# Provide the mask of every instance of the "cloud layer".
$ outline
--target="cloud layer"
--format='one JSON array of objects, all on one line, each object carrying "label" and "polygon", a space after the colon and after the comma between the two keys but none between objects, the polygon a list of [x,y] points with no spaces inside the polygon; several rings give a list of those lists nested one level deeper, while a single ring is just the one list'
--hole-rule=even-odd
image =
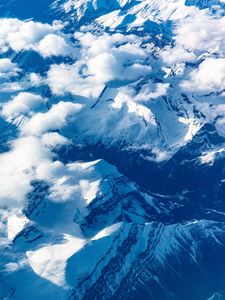
[{"label": "cloud layer", "polygon": [[68,42],[64,35],[60,31],[63,27],[63,23],[54,21],[52,25],[31,21],[23,21],[16,19],[0,19],[0,53],[4,53],[11,49],[17,52],[24,50],[31,50],[39,52],[44,58],[52,56],[65,56],[72,55],[76,52],[71,46],[68,38]]},{"label": "cloud layer", "polygon": [[[122,146],[126,148],[148,151],[147,159],[158,161],[169,159],[169,152],[174,153],[195,135],[204,123],[215,120],[219,113],[220,117],[215,123],[219,132],[224,134],[223,126],[225,117],[223,104],[225,84],[225,46],[224,39],[225,17],[218,14],[212,15],[209,10],[201,10],[195,7],[184,8],[183,13],[176,12],[171,20],[172,24],[170,40],[159,45],[159,41],[164,35],[153,36],[137,34],[95,31],[95,27],[87,27],[83,26],[74,33],[64,33],[64,24],[55,21],[51,24],[13,19],[0,19],[0,77],[2,97],[0,116],[7,122],[18,128],[17,138],[9,144],[9,151],[0,155],[0,175],[4,177],[4,186],[0,188],[1,205],[17,205],[25,203],[27,194],[32,191],[32,180],[42,180],[48,183],[50,190],[50,198],[54,201],[67,201],[76,196],[80,199],[98,184],[89,181],[83,170],[84,166],[77,163],[65,164],[54,153],[55,148],[83,142]],[[20,61],[17,63],[14,55],[10,58],[5,58],[9,49],[17,53],[32,50],[40,54],[45,60],[47,68],[38,74],[24,68]],[[213,98],[207,98],[207,93],[213,93]],[[200,112],[196,119],[195,110]],[[161,28],[160,19],[157,26]],[[15,191],[11,192],[12,184]]]}]

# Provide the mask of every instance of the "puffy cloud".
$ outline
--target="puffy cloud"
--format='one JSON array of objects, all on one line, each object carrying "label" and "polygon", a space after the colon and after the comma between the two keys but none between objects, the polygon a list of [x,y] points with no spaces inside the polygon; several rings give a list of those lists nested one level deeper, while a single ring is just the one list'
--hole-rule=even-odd
[{"label": "puffy cloud", "polygon": [[[0,176],[1,180],[0,193],[0,207],[23,207],[26,203],[27,194],[33,190],[32,184],[33,180],[44,180],[50,185],[50,198],[54,201],[66,201],[77,198],[71,196],[81,195],[81,190],[76,172],[69,171],[70,167],[59,161],[53,161],[53,156],[52,149],[58,146],[69,144],[69,140],[56,132],[51,132],[51,130],[57,130],[67,125],[67,123],[82,107],[82,105],[70,102],[60,102],[52,106],[50,110],[46,112],[41,112],[40,111],[40,106],[47,101],[38,95],[26,92],[22,92],[9,101],[3,104],[1,115],[8,119],[13,118],[21,114],[27,114],[30,118],[21,126],[19,137],[10,144],[10,150],[0,155]],[[40,112],[32,114],[36,109]],[[78,174],[82,175],[79,170]]]},{"label": "puffy cloud", "polygon": [[50,198],[54,201],[59,202],[63,202],[78,198],[80,190],[78,178],[80,177],[79,169],[77,172],[70,172],[70,165],[65,165],[59,161],[49,161],[47,162],[43,162],[38,165],[37,170],[37,175],[36,173],[38,179],[48,181],[50,185]]},{"label": "puffy cloud", "polygon": [[[225,86],[225,62],[224,58],[225,48],[225,41],[223,37],[225,34],[225,17],[219,13],[214,14],[207,9],[201,10],[196,7],[192,6],[188,8],[189,11],[185,18],[181,17],[172,21],[174,22],[173,31],[173,43],[169,46],[164,47],[160,52],[160,57],[163,61],[163,70],[168,74],[164,77],[170,77],[171,82],[175,89],[179,90],[180,88],[184,91],[197,95],[198,94],[202,96],[212,92],[220,92],[224,90]],[[201,98],[201,101],[210,101],[205,98]],[[164,68],[166,65],[168,68]]]},{"label": "puffy cloud", "polygon": [[[22,207],[25,203],[27,194],[32,191],[32,180],[37,179],[49,181],[51,185],[56,172],[58,177],[63,174],[59,172],[59,167],[64,168],[63,164],[59,162],[51,162],[52,154],[41,142],[38,138],[30,137],[24,137],[18,139],[13,142],[12,147],[10,151],[0,155],[0,176],[1,180],[0,191],[0,207]],[[45,172],[43,172],[43,168],[47,168]]]},{"label": "puffy cloud", "polygon": [[11,62],[11,60],[7,58],[3,58],[1,59],[0,60],[0,78],[1,90],[5,88],[4,87],[5,85],[9,85],[10,77],[14,77],[14,76],[18,75],[18,74],[20,70],[17,65],[17,64]]},{"label": "puffy cloud", "polygon": [[192,12],[186,19],[181,19],[178,23],[175,31],[176,35],[175,37],[176,45],[182,46],[185,50],[196,51],[210,51],[208,52],[223,51],[225,48],[225,42],[223,37],[225,33],[225,17],[218,17],[214,15],[210,15],[209,10],[200,10],[194,7]]},{"label": "puffy cloud", "polygon": [[67,92],[77,95],[85,97],[92,98],[98,97],[105,85],[96,83],[93,76],[86,77],[82,74],[83,66],[77,62],[77,64],[69,65],[64,64],[56,65],[52,65],[48,73],[47,78],[47,82],[51,89],[54,94],[59,95],[63,95]]},{"label": "puffy cloud", "polygon": [[123,71],[122,66],[118,63],[116,59],[112,54],[108,53],[102,53],[93,58],[88,61],[88,69],[90,73],[94,75],[96,80],[103,83],[115,79],[120,76],[121,72]]},{"label": "puffy cloud", "polygon": [[151,72],[151,67],[148,59],[147,50],[140,47],[140,39],[134,40],[132,35],[127,37],[120,34],[111,35],[105,34],[97,37],[89,33],[80,33],[75,35],[81,47],[79,61],[72,65],[60,64],[62,65],[52,65],[48,73],[47,82],[54,94],[63,95],[66,91],[76,95],[93,98],[98,97],[104,87],[105,84],[110,85],[111,83],[119,85],[123,85],[127,82],[132,82]]},{"label": "puffy cloud", "polygon": [[[64,164],[58,160],[53,160],[54,155],[49,148],[49,143],[46,147],[45,140],[47,137],[41,139],[33,136],[21,137],[13,141],[11,145],[11,150],[0,155],[0,176],[1,180],[0,191],[0,207],[13,207],[20,208],[25,206],[27,194],[33,190],[32,184],[33,180],[39,180],[47,182],[49,186],[49,199],[56,202],[74,201],[78,208],[85,209],[85,199],[90,197],[97,192],[97,185],[91,182],[99,181],[101,178],[101,174],[95,173],[95,165],[99,163],[97,161],[90,163],[78,163]],[[58,136],[57,139],[63,141],[62,137]],[[84,179],[86,183],[84,186],[83,181]],[[50,139],[53,138],[49,135]]]},{"label": "puffy cloud", "polygon": [[42,84],[43,80],[41,76],[39,74],[35,73],[31,73],[28,75],[28,79],[31,84],[33,87],[40,86]]},{"label": "puffy cloud", "polygon": [[29,21],[27,22],[16,19],[6,18],[8,19],[0,19],[0,48],[2,52],[4,52],[11,48],[15,51],[19,51],[25,49],[32,49],[34,44],[42,40],[47,34],[56,32],[62,28],[62,24],[56,22],[52,25],[39,23],[40,22]]},{"label": "puffy cloud", "polygon": [[[113,80],[132,81],[136,80],[142,76],[151,72],[151,67],[139,64],[140,63],[135,63],[129,66],[126,66],[127,61],[122,59],[119,54],[115,55],[112,53],[103,53],[89,60],[88,65],[88,70],[91,74],[95,76],[95,80],[100,83],[106,83]],[[128,62],[130,57],[127,57]]]},{"label": "puffy cloud", "polygon": [[14,141],[12,145],[12,149],[10,151],[0,155],[0,176],[1,180],[0,191],[0,207],[6,206],[10,207],[11,206],[19,207],[24,205],[26,196],[32,189],[31,182],[35,177],[35,168],[41,161],[43,162],[51,156],[50,152],[40,144],[38,140],[32,137],[25,137]]},{"label": "puffy cloud", "polygon": [[76,51],[72,47],[66,39],[67,39],[66,35],[62,36],[60,31],[63,27],[62,23],[55,21],[52,25],[48,24],[44,24],[39,22],[29,21],[23,21],[16,19],[0,19],[0,52],[6,52],[10,48],[17,52],[23,50],[33,50],[39,52],[43,57],[58,56],[62,56],[75,55]]},{"label": "puffy cloud", "polygon": [[27,92],[21,92],[10,101],[6,102],[2,107],[1,115],[7,119],[11,119],[16,117],[21,114],[25,115],[32,115],[33,111],[37,110],[39,108],[45,103],[46,103],[46,99],[44,99],[39,95]]},{"label": "puffy cloud", "polygon": [[61,128],[66,125],[69,117],[73,117],[75,113],[76,113],[81,110],[82,106],[82,105],[76,103],[66,102],[62,101],[58,103],[52,106],[52,107],[48,112],[44,113],[38,113],[33,116],[21,129],[23,134],[28,135],[40,135],[48,131],[55,130],[57,130]]},{"label": "puffy cloud", "polygon": [[11,60],[7,58],[3,58],[1,59],[0,60],[0,76],[5,74],[6,73],[15,74],[19,70],[16,64],[11,62]]},{"label": "puffy cloud", "polygon": [[161,56],[163,60],[167,65],[171,65],[184,62],[193,62],[200,58],[202,54],[207,55],[215,54],[222,57],[225,50],[225,43],[224,39],[225,31],[225,16],[221,17],[222,16],[214,15],[210,14],[209,10],[201,10],[195,7],[190,7],[188,10],[188,15],[184,18],[180,18],[174,21],[174,44],[170,47],[166,46],[161,53]]},{"label": "puffy cloud", "polygon": [[[113,80],[116,81],[134,81],[143,76],[151,72],[151,67],[148,62],[146,50],[142,49],[139,44],[139,40],[135,41],[132,37],[126,37],[122,35],[112,35],[111,37],[105,34],[102,36],[93,38],[93,36],[86,37],[85,42],[83,36],[79,37],[81,42],[87,50],[84,49],[84,55],[88,54],[87,55],[89,59],[86,63],[87,65],[87,74],[94,75],[96,82],[106,83]],[[87,45],[87,40],[91,39],[89,45]],[[98,45],[96,49],[96,44]]]},{"label": "puffy cloud", "polygon": [[71,142],[68,139],[61,135],[56,132],[48,132],[50,133],[46,133],[42,136],[41,140],[44,146],[51,148],[55,148],[55,147],[69,144]]},{"label": "puffy cloud", "polygon": [[9,94],[7,95],[13,94],[32,89],[33,91],[34,87],[36,87],[40,86],[44,84],[44,78],[41,77],[40,74],[36,73],[31,73],[23,72],[25,70],[17,68],[16,68],[12,70],[13,71],[2,74],[2,78],[0,73],[0,80],[1,84],[0,88],[0,92],[5,93]]},{"label": "puffy cloud", "polygon": [[132,34],[126,35],[119,33],[115,33],[111,35],[108,34],[104,32],[101,35],[97,36],[92,33],[87,31],[83,32],[77,32],[74,34],[74,38],[79,41],[80,44],[82,48],[87,50],[89,54],[88,55],[96,56],[100,53],[105,52],[109,49],[113,48],[115,45],[120,46],[129,43],[133,45],[137,44],[138,45],[140,44],[140,40],[137,36]]},{"label": "puffy cloud", "polygon": [[168,65],[172,65],[181,63],[186,62],[192,62],[196,61],[197,58],[195,54],[194,53],[179,46],[174,48],[172,48],[168,46],[166,46],[163,51],[162,50],[161,56],[164,62]]},{"label": "puffy cloud", "polygon": [[[48,181],[50,186],[50,199],[55,202],[76,201],[78,207],[85,212],[85,204],[91,201],[96,196],[101,179],[109,172],[110,173],[115,172],[112,167],[111,170],[107,170],[108,165],[105,163],[101,168],[101,161],[95,161],[88,163],[77,162],[65,164],[59,161],[49,161],[39,165],[37,169],[37,178]],[[99,173],[99,169],[101,169]]]},{"label": "puffy cloud", "polygon": [[206,58],[199,66],[198,70],[193,70],[190,74],[188,80],[183,81],[181,84],[182,87],[187,90],[203,91],[210,92],[220,91],[224,89],[225,87],[225,59],[223,58],[213,59],[215,58]]},{"label": "puffy cloud", "polygon": [[27,266],[27,260],[25,259],[21,259],[20,261],[16,262],[10,262],[6,264],[5,265],[5,270],[7,273],[11,273],[16,272]]},{"label": "puffy cloud", "polygon": [[73,47],[66,42],[64,38],[55,34],[49,34],[46,36],[39,42],[38,47],[39,52],[43,57],[58,56],[74,56],[76,53],[75,49],[73,49]]},{"label": "puffy cloud", "polygon": [[[99,183],[101,178],[101,174],[95,172],[95,167],[98,163],[98,161],[90,163],[78,163],[64,164],[58,160],[53,161],[53,155],[49,148],[44,145],[43,140],[38,138],[29,136],[16,139],[11,145],[11,150],[3,154],[0,154],[0,176],[1,180],[0,191],[0,207],[12,207],[21,208],[25,206],[27,194],[33,190],[32,181],[35,180],[39,180],[47,182],[49,186],[49,194],[48,196],[51,201],[58,202],[73,201],[78,208],[85,210],[85,202],[92,199],[97,192],[98,188],[97,182]],[[105,172],[108,172],[106,168]]]}]

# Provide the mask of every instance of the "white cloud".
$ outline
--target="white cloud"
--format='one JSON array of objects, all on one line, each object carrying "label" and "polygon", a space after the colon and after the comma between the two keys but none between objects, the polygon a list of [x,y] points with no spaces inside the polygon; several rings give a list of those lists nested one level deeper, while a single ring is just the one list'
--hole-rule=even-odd
[{"label": "white cloud", "polygon": [[15,74],[17,73],[19,69],[15,63],[12,63],[10,59],[6,58],[2,58],[1,60],[0,58],[0,76],[5,75],[5,74],[8,75]]},{"label": "white cloud", "polygon": [[77,33],[75,36],[81,46],[79,61],[72,65],[61,64],[59,65],[52,65],[48,73],[47,82],[54,94],[61,95],[67,92],[77,95],[92,98],[97,98],[106,84],[110,84],[112,82],[119,85],[124,84],[129,81],[134,81],[151,72],[152,69],[148,60],[147,50],[140,47],[140,39],[134,40],[132,36],[124,36],[120,34],[111,35],[105,34],[101,36],[95,36],[89,33]]},{"label": "white cloud", "polygon": [[[65,165],[59,161],[53,161],[54,154],[50,151],[57,146],[68,144],[69,140],[56,132],[48,132],[52,130],[57,130],[67,125],[67,123],[82,107],[82,105],[74,103],[62,101],[52,106],[50,110],[44,113],[39,112],[32,116],[20,129],[21,133],[18,139],[14,140],[11,144],[11,149],[7,152],[0,154],[0,176],[1,180],[0,191],[0,207],[23,207],[26,203],[26,195],[33,190],[32,183],[33,180],[44,180],[50,185],[50,194],[49,198],[56,202],[75,200],[77,201],[77,205],[80,206],[82,202],[81,192],[82,188],[79,183],[80,178],[84,175],[83,168],[78,165]],[[29,93],[21,93],[3,106],[3,111],[6,117],[12,117],[17,114],[22,113],[29,113],[45,100],[39,96]]]},{"label": "white cloud", "polygon": [[69,144],[71,142],[68,139],[61,135],[56,132],[48,132],[50,133],[45,133],[41,138],[42,143],[47,147],[51,148],[55,148],[55,147]]},{"label": "white cloud", "polygon": [[[118,47],[113,44],[114,40],[112,37],[111,41],[107,38],[105,43],[101,36],[96,42],[101,44],[103,46],[98,48],[98,54],[96,48],[92,43],[88,51],[90,58],[87,63],[89,73],[95,76],[95,81],[105,83],[112,80],[133,81],[146,74],[151,72],[151,68],[146,61],[147,57],[145,52],[139,45],[135,44],[126,43]],[[126,38],[124,36],[122,41],[126,42]]]},{"label": "white cloud", "polygon": [[80,192],[80,188],[78,179],[81,175],[78,169],[73,172],[70,171],[70,165],[65,165],[59,161],[50,161],[44,162],[39,164],[37,168],[37,178],[49,182],[50,186],[50,199],[56,202],[63,202],[67,201],[76,200],[78,205],[80,204],[81,196]]},{"label": "white cloud", "polygon": [[42,78],[39,74],[35,73],[31,73],[28,75],[28,79],[32,87],[34,87],[35,85],[35,87],[39,86],[43,83],[43,79]]},{"label": "white cloud", "polygon": [[43,57],[58,56],[75,56],[76,52],[71,45],[68,44],[63,37],[59,36],[58,36],[55,34],[48,34],[39,42],[38,47],[39,52]]},{"label": "white cloud", "polygon": [[12,149],[10,151],[0,155],[0,176],[1,180],[0,191],[0,206],[9,206],[22,207],[25,203],[26,194],[32,191],[31,181],[35,178],[35,168],[41,161],[43,162],[51,156],[50,152],[40,144],[38,140],[32,137],[26,137],[24,138],[20,138],[14,141],[12,145]]},{"label": "white cloud", "polygon": [[100,83],[106,83],[110,81],[132,81],[136,80],[145,75],[151,72],[151,67],[147,65],[143,65],[138,63],[134,63],[130,65],[127,65],[129,59],[128,55],[126,60],[124,57],[120,56],[120,53],[115,53],[116,55],[112,53],[102,53],[88,61],[88,70],[92,76],[93,74],[96,81]]},{"label": "white cloud", "polygon": [[181,63],[186,62],[192,62],[196,61],[197,57],[196,56],[192,51],[186,50],[183,48],[179,46],[176,47],[176,46],[172,48],[168,46],[166,46],[163,51],[162,50],[161,56],[166,65],[172,65]]},{"label": "white cloud", "polygon": [[[1,180],[0,191],[0,207],[14,207],[18,208],[26,206],[26,195],[33,190],[32,183],[33,180],[43,180],[49,184],[49,199],[56,202],[74,201],[75,204],[81,209],[85,210],[85,201],[90,200],[97,191],[96,181],[101,180],[101,174],[95,173],[95,167],[98,163],[98,161],[90,163],[78,163],[64,164],[58,160],[53,161],[53,154],[43,142],[43,140],[35,137],[30,136],[16,139],[11,145],[11,150],[3,154],[0,154],[0,176]],[[82,180],[85,180],[86,184],[84,185]],[[106,168],[104,172],[109,172]]]},{"label": "white cloud", "polygon": [[[164,113],[168,113],[166,102],[159,97],[168,94],[173,102],[173,95],[169,88],[169,83],[163,81],[163,73],[158,70],[161,66],[161,60],[154,60],[152,53],[152,45],[145,42],[145,38],[119,34],[104,34],[96,36],[90,33],[79,33],[75,34],[76,42],[72,45],[69,37],[59,32],[61,25],[52,25],[14,20],[15,27],[5,29],[5,41],[0,47],[3,52],[8,46],[16,51],[31,49],[37,51],[44,57],[64,55],[69,56],[79,55],[79,60],[72,64],[54,64],[50,66],[46,79],[35,73],[26,75],[27,85],[36,87],[47,83],[54,94],[63,95],[68,92],[73,94],[90,98],[97,98],[107,84],[107,88],[101,98],[101,102],[92,110],[83,108],[80,104],[62,101],[52,106],[49,111],[44,111],[39,107],[46,101],[39,96],[29,93],[21,93],[2,105],[1,115],[10,120],[21,113],[30,116],[20,128],[20,138],[12,143],[10,152],[0,155],[0,175],[4,175],[5,184],[0,193],[4,205],[8,204],[24,203],[27,193],[32,190],[31,181],[37,179],[47,181],[50,187],[50,198],[56,202],[82,199],[88,202],[97,194],[101,179],[91,167],[84,170],[83,163],[64,164],[55,157],[51,149],[71,142],[66,138],[75,134],[69,130],[62,131],[69,136],[65,137],[54,131],[65,127],[72,119],[79,140],[91,138],[93,143],[101,141],[108,144],[122,142],[129,147],[148,149],[152,152],[155,161],[162,161],[168,158],[168,153],[159,147],[158,122],[162,125],[162,135],[166,137],[165,143],[172,144],[169,131],[177,130],[175,125],[172,129],[171,122],[176,125],[179,121],[175,112],[170,112],[171,117],[164,123]],[[218,26],[217,20],[206,12],[198,12],[194,10],[183,22],[176,21],[174,48],[165,47],[161,53],[161,57],[166,65],[181,64],[184,71],[176,81],[167,79],[175,89],[179,85],[182,77],[182,87],[188,90],[214,91],[224,88],[224,58],[207,58],[200,64],[198,69],[192,71],[187,75],[192,66],[187,69],[184,62],[196,62],[203,59],[206,52],[214,53],[217,38],[219,49],[218,55],[222,55],[223,41],[219,38],[221,33],[211,33],[213,26]],[[183,142],[188,134],[192,137],[197,127],[187,125],[182,127],[182,137],[177,137]],[[144,76],[151,74],[153,68],[158,80],[154,82],[149,79],[142,84],[134,82]],[[2,70],[17,68],[8,62],[2,64]],[[204,26],[208,21],[210,28],[209,32],[204,30]],[[75,45],[79,45],[80,53],[74,52]],[[190,42],[191,37],[189,29],[194,36],[194,41]],[[10,188],[12,184],[15,188],[12,194]],[[12,174],[15,167],[17,172]],[[148,101],[152,99],[157,99],[157,101]],[[150,141],[145,137],[152,137]],[[0,26],[0,39],[2,35]],[[129,86],[123,87],[130,82]]]},{"label": "white cloud", "polygon": [[17,52],[23,50],[33,50],[39,52],[43,57],[58,56],[66,56],[71,55],[75,56],[76,52],[75,47],[74,50],[67,40],[67,36],[60,33],[60,31],[63,27],[63,23],[54,21],[52,25],[48,24],[44,24],[39,22],[29,21],[23,21],[16,19],[12,19],[9,18],[5,19],[0,19],[0,52],[6,52],[10,48]]},{"label": "white cloud", "polygon": [[187,90],[203,91],[207,92],[211,92],[220,91],[224,89],[225,89],[225,59],[223,58],[213,59],[215,58],[206,58],[199,66],[198,70],[193,70],[190,74],[188,80],[181,82],[181,87]]},{"label": "white cloud", "polygon": [[204,54],[208,56],[212,54],[223,56],[225,49],[225,42],[224,38],[225,32],[225,16],[221,17],[222,16],[214,15],[210,14],[209,10],[201,10],[193,6],[194,7],[189,7],[189,11],[186,17],[174,20],[175,27],[174,32],[174,43],[171,47],[167,46],[164,49],[161,53],[161,56],[165,64],[170,65],[176,64],[184,62],[194,62]]},{"label": "white cloud", "polygon": [[21,130],[23,135],[41,135],[47,131],[56,130],[60,129],[67,124],[68,118],[73,117],[77,112],[81,110],[82,106],[82,105],[76,103],[66,102],[62,101],[58,103],[52,106],[52,107],[48,112],[44,113],[38,113],[33,116],[22,128]]},{"label": "white cloud", "polygon": [[5,265],[5,271],[8,273],[17,272],[17,271],[22,269],[23,268],[27,267],[28,262],[27,259],[22,259],[17,262],[10,262],[6,264]]},{"label": "white cloud", "polygon": [[10,101],[6,102],[2,107],[1,115],[7,119],[11,119],[16,117],[20,115],[21,114],[32,115],[33,111],[37,110],[38,109],[45,103],[46,103],[46,99],[43,98],[39,95],[27,92],[21,92]]},{"label": "white cloud", "polygon": [[71,163],[65,165],[58,161],[40,164],[37,170],[37,178],[48,181],[50,184],[50,200],[57,202],[76,201],[78,207],[85,213],[85,206],[87,202],[93,200],[97,194],[99,185],[102,178],[108,173],[112,174],[115,170],[105,163],[102,165],[101,161],[94,161],[90,163],[77,162]]},{"label": "white cloud", "polygon": [[218,17],[210,14],[208,10],[200,10],[196,8],[193,8],[192,11],[188,17],[179,21],[175,30],[176,36],[175,38],[176,44],[182,47],[186,50],[193,51],[207,51],[212,52],[219,51],[223,51],[225,47],[225,42],[223,37],[225,33],[225,17]]},{"label": "white cloud", "polygon": [[[70,197],[72,192],[79,190],[79,186],[74,187],[65,184],[67,169],[60,161],[52,162],[52,154],[50,150],[44,146],[38,138],[30,137],[23,137],[14,141],[12,145],[12,149],[8,152],[0,155],[0,176],[1,180],[0,191],[0,206],[2,207],[6,206],[11,207],[21,207],[25,205],[27,194],[32,191],[32,187],[31,183],[33,179],[45,180],[51,185],[53,196],[51,197],[57,200],[57,201],[66,200]],[[55,194],[57,190],[63,190],[64,192]]]},{"label": "white cloud", "polygon": [[16,51],[19,51],[25,49],[32,49],[34,44],[42,40],[47,34],[56,32],[62,28],[62,23],[53,23],[53,25],[38,23],[40,22],[29,21],[27,22],[16,19],[6,18],[8,19],[0,19],[0,51],[4,52],[10,48]]},{"label": "white cloud", "polygon": [[16,63],[12,63],[10,59],[6,58],[2,58],[1,60],[0,58],[0,78],[1,90],[5,88],[4,87],[5,85],[9,85],[10,79],[10,77],[14,77],[14,76],[18,75],[18,74],[20,70],[17,65]]},{"label": "white cloud", "polygon": [[76,64],[70,65],[63,64],[57,65],[52,65],[48,73],[47,77],[47,81],[53,93],[57,95],[63,95],[67,92],[77,95],[85,97],[92,98],[98,97],[105,85],[96,83],[93,76],[86,77],[82,74],[83,66],[77,63]]},{"label": "white cloud", "polygon": [[97,82],[104,83],[108,81],[110,81],[119,77],[123,70],[122,65],[118,63],[115,57],[110,53],[102,53],[93,58],[92,58],[87,62],[88,64],[88,71],[93,75],[94,75]]}]

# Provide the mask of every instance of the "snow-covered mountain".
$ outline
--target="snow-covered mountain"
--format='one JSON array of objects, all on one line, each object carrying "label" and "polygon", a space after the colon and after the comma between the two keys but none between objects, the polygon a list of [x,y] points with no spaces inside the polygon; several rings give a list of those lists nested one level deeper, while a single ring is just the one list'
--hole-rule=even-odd
[{"label": "snow-covered mountain", "polygon": [[224,163],[225,143],[225,2],[221,0],[55,0],[43,0],[32,3],[27,0],[0,0],[0,237],[0,298],[13,300],[86,300],[90,299],[207,300],[225,299],[225,206],[224,201],[225,185]]}]

